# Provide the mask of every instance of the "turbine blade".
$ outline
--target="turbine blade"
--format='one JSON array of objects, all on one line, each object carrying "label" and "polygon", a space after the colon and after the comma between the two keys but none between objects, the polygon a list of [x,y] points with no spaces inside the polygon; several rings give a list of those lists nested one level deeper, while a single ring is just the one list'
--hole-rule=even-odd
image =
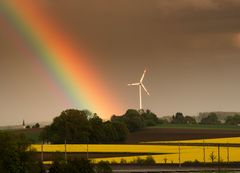
[{"label": "turbine blade", "polygon": [[140,83],[130,83],[132,84],[128,84],[128,86],[133,86],[140,85]]},{"label": "turbine blade", "polygon": [[147,90],[143,84],[141,84],[141,85],[147,94],[150,96],[149,92]]},{"label": "turbine blade", "polygon": [[146,69],[145,69],[142,76],[140,80],[140,82],[141,84],[143,80],[146,72]]}]

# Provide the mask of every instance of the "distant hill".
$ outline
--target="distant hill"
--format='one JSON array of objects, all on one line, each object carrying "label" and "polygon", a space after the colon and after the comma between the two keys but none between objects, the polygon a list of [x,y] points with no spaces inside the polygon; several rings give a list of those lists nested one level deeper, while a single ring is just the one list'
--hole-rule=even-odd
[{"label": "distant hill", "polygon": [[216,111],[212,112],[200,112],[198,116],[197,115],[196,119],[198,122],[202,120],[201,119],[206,117],[211,113],[216,113],[216,114],[218,118],[221,122],[225,122],[226,118],[229,116],[234,116],[235,114],[239,114],[240,116],[240,112],[227,112],[219,111]]},{"label": "distant hill", "polygon": [[[21,124],[19,125],[14,125],[4,126],[0,126],[0,130],[11,130],[20,129],[24,129],[24,128]],[[52,123],[50,122],[38,122],[39,123],[41,128],[46,126]],[[31,127],[37,123],[37,122],[30,122],[32,123],[28,123],[24,124],[27,126],[28,125]]]}]

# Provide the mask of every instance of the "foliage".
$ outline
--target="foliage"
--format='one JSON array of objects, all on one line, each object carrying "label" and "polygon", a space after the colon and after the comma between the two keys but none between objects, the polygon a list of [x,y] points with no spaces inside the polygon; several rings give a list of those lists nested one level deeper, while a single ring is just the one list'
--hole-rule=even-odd
[{"label": "foliage", "polygon": [[226,119],[225,124],[233,125],[237,125],[240,124],[240,115],[237,114],[233,116],[228,116]]},{"label": "foliage", "polygon": [[184,116],[183,113],[179,112],[177,112],[175,116],[173,114],[171,123],[174,124],[195,124],[197,123],[194,117],[188,116]]},{"label": "foliage", "polygon": [[34,160],[34,156],[33,152],[29,151],[27,151],[29,146],[29,143],[24,135],[16,135],[5,132],[0,132],[0,168],[2,173],[15,173],[32,172],[34,169],[34,172],[40,172],[40,168],[38,164]]},{"label": "foliage", "polygon": [[172,121],[171,123],[176,124],[186,124],[186,121],[182,113],[181,112],[177,112],[175,116],[173,114]]},{"label": "foliage", "polygon": [[145,125],[148,126],[153,126],[159,123],[159,120],[156,114],[152,113],[150,110],[146,110],[148,111],[142,113],[142,117],[144,118]]},{"label": "foliage", "polygon": [[203,124],[220,124],[220,121],[219,121],[217,116],[216,113],[210,113],[207,117],[203,118],[202,119],[200,123]]},{"label": "foliage", "polygon": [[49,170],[50,172],[51,173],[93,173],[95,172],[93,166],[90,162],[91,161],[84,159],[79,159],[81,160],[74,159],[76,160],[70,160],[66,162],[57,160],[55,161],[54,162]]},{"label": "foliage", "polygon": [[123,122],[126,124],[130,132],[136,131],[141,129],[145,126],[143,117],[142,117],[138,111],[134,110],[127,110],[127,111],[122,117]]},{"label": "foliage", "polygon": [[166,156],[163,160],[165,164],[167,163],[167,159]]},{"label": "foliage", "polygon": [[122,158],[120,161],[121,164],[126,164],[128,162],[126,160]]},{"label": "foliage", "polygon": [[152,156],[147,156],[147,157],[144,162],[144,164],[155,164],[156,163]]},{"label": "foliage", "polygon": [[96,167],[96,173],[112,173],[112,168],[110,166],[109,162],[105,161],[100,161]]},{"label": "foliage", "polygon": [[128,109],[124,115],[120,116],[113,115],[111,118],[111,121],[114,122],[121,122],[125,124],[130,132],[138,131],[146,126],[153,126],[159,123],[159,120],[157,116],[149,110],[144,111],[142,110],[141,112],[133,109]]},{"label": "foliage", "polygon": [[40,124],[38,123],[36,123],[36,124],[31,127],[33,128],[40,128]]},{"label": "foliage", "polygon": [[190,116],[185,116],[185,120],[186,124],[196,124],[197,123],[195,118]]},{"label": "foliage", "polygon": [[135,159],[129,163],[136,164],[140,164],[151,165],[156,163],[152,156],[148,156],[144,159],[139,157],[136,158],[138,159]]},{"label": "foliage", "polygon": [[125,114],[121,116],[112,116],[111,121],[114,122],[121,122],[125,124],[126,124],[127,127],[130,132],[132,132],[142,129],[145,125],[143,116],[141,116],[140,112],[136,110],[132,109],[128,109],[130,110],[127,110]]},{"label": "foliage", "polygon": [[211,152],[209,156],[212,162],[215,162],[213,161],[217,158],[215,154],[213,153],[215,152]]},{"label": "foliage", "polygon": [[65,142],[70,143],[108,143],[121,142],[125,140],[127,136],[128,131],[125,125],[119,122],[114,123],[109,121],[107,122],[103,122],[102,119],[95,114],[92,114],[91,112],[84,110],[69,109],[62,112],[59,116],[54,118],[53,122],[50,126],[46,126],[42,132],[41,135],[42,140],[56,144]]},{"label": "foliage", "polygon": [[169,124],[169,121],[166,119],[162,118],[158,118],[158,124]]}]

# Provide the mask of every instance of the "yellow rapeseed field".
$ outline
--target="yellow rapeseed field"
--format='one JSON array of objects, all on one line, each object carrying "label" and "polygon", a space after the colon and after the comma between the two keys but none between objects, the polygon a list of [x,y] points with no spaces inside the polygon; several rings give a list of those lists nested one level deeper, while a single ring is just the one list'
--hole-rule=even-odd
[{"label": "yellow rapeseed field", "polygon": [[[143,153],[160,153],[162,154],[152,155],[157,163],[163,163],[167,160],[167,163],[179,163],[179,161],[182,163],[188,161],[193,161],[197,160],[203,163],[205,154],[205,162],[211,162],[210,156],[211,152],[216,157],[214,161],[218,160],[217,156],[218,156],[218,147],[206,146],[205,147],[201,146],[173,146],[167,145],[168,142],[173,143],[171,142],[192,143],[220,143],[224,144],[229,143],[240,143],[240,137],[237,138],[221,138],[215,139],[195,140],[173,141],[167,141],[165,145],[155,145],[148,143],[145,145],[139,145],[117,144],[92,144],[88,145],[84,144],[68,144],[66,147],[66,151],[70,153],[73,152],[90,152],[98,152],[105,153],[109,152],[122,153],[142,153],[144,154],[138,157],[142,158],[146,158],[148,156]],[[220,147],[220,161],[240,161],[240,148],[236,147]],[[32,145],[31,147],[35,149],[39,152],[41,152],[43,147],[43,152],[65,152],[65,146],[61,144],[62,145],[48,145]],[[119,162],[124,159],[129,162],[137,158],[136,156],[129,156],[127,157],[117,157],[105,158],[91,159],[95,162],[102,160],[106,160],[112,162]],[[180,160],[178,159],[180,154]],[[160,140],[156,142],[161,142]]]}]

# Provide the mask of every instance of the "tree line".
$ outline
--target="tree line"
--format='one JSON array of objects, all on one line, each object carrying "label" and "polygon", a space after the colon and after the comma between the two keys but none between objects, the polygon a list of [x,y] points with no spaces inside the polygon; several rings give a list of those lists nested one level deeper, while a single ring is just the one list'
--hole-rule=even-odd
[{"label": "tree line", "polygon": [[[139,111],[132,109],[128,109],[125,114],[117,116],[118,115],[113,115],[109,121],[103,121],[96,113],[92,113],[87,110],[68,109],[63,111],[59,116],[55,117],[52,124],[44,128],[41,134],[41,139],[46,143],[61,144],[66,142],[70,144],[79,143],[89,143],[93,144],[104,143],[122,143],[127,139],[129,132],[134,132],[142,129],[148,126],[152,126],[169,123],[174,124],[204,124],[208,125],[221,124],[221,122],[217,117],[216,113],[211,113],[207,116],[202,118],[200,122],[196,121],[195,117],[189,116],[184,116],[183,113],[179,112],[172,116],[170,121],[162,118],[157,117],[157,115],[149,110],[144,111],[144,110]],[[240,123],[240,115],[228,116],[224,124],[236,125]]]},{"label": "tree line", "polygon": [[127,110],[126,113],[120,116],[113,115],[109,121],[104,121],[95,113],[91,113],[90,111],[86,110],[69,109],[64,111],[58,116],[54,118],[53,123],[48,126],[44,128],[41,134],[41,139],[46,143],[50,142],[51,143],[58,144],[67,142],[68,143],[90,143],[94,144],[101,143],[118,143],[124,142],[127,138],[129,132],[136,131],[148,126],[156,125],[159,121],[158,117],[153,113],[149,110],[141,112],[131,109]]},{"label": "tree line", "polygon": [[183,113],[179,112],[177,112],[174,116],[173,114],[171,121],[165,121],[165,123],[180,124],[197,124],[214,125],[221,124],[232,125],[236,125],[240,124],[240,115],[238,114],[233,115],[231,116],[227,116],[224,122],[220,121],[217,114],[213,112],[209,113],[206,117],[202,117],[200,121],[198,123],[195,118],[195,117],[188,116],[184,116]]}]

